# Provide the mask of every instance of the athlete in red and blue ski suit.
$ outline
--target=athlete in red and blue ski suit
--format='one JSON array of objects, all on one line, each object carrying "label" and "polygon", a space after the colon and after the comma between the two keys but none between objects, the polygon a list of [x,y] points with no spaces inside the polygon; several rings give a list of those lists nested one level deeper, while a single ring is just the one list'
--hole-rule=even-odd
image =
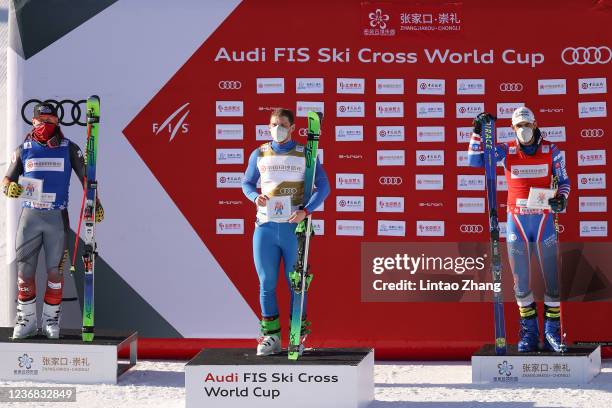
[{"label": "athlete in red and blue ski suit", "polygon": [[[521,317],[521,328],[519,346],[519,351],[527,352],[536,350],[539,342],[536,305],[530,286],[530,261],[532,253],[536,254],[546,287],[545,300],[545,345],[548,350],[562,351],[563,346],[560,336],[560,292],[557,265],[558,245],[553,216],[551,211],[527,208],[527,200],[531,187],[551,188],[553,178],[557,184],[556,196],[550,202],[552,212],[561,212],[565,209],[570,190],[570,183],[565,164],[564,156],[557,146],[543,139],[536,123],[533,113],[527,107],[516,109],[512,117],[512,126],[517,134],[516,140],[508,143],[496,144],[495,149],[497,160],[503,164],[508,188],[507,211],[507,248],[515,284],[514,290]],[[474,129],[470,142],[467,160],[472,167],[484,167],[483,146],[481,142],[481,120],[490,114],[482,114],[474,121]]]}]

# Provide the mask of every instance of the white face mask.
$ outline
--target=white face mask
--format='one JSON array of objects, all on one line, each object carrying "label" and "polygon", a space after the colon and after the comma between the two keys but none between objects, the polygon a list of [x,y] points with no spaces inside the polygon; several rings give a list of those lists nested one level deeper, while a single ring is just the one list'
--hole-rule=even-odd
[{"label": "white face mask", "polygon": [[288,129],[284,127],[279,125],[274,125],[270,130],[272,138],[275,142],[280,143],[284,142],[287,139],[288,135]]},{"label": "white face mask", "polygon": [[525,144],[529,143],[532,140],[533,136],[533,129],[532,129],[528,127],[520,127],[522,128],[517,128],[516,131],[517,137],[520,143]]}]

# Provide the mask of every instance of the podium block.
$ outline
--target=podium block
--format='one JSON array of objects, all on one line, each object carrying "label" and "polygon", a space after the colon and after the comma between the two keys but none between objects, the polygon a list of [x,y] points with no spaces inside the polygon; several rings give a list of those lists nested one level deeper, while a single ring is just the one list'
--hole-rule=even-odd
[{"label": "podium block", "polygon": [[562,383],[571,384],[585,384],[591,381],[601,371],[601,352],[600,347],[569,347],[567,352],[563,353],[546,352],[518,353],[516,345],[509,345],[507,355],[496,356],[494,344],[484,346],[472,356],[472,383],[495,383],[546,384]]},{"label": "podium block", "polygon": [[328,349],[306,350],[303,356],[296,361],[288,360],[286,351],[274,356],[258,357],[253,349],[204,349],[185,366],[186,408],[206,407],[225,408],[251,407],[271,408],[276,407],[309,406],[320,408],[364,408],[374,399],[374,353],[372,349]]},{"label": "podium block", "polygon": [[[40,334],[32,338],[16,340],[11,339],[13,328],[4,327],[0,329],[0,379],[10,381],[33,381],[78,384],[89,384],[100,383],[117,384],[117,377],[136,364],[137,356],[137,332],[128,333],[104,330],[96,330],[94,340],[90,342],[82,342],[81,330],[61,329],[59,339],[51,340]],[[119,351],[129,347],[130,353],[129,362],[120,363],[118,356]]]}]

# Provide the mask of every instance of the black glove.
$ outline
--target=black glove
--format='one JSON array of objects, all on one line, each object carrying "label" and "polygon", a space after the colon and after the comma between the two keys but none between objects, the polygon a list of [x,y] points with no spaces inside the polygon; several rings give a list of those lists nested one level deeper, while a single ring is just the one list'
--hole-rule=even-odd
[{"label": "black glove", "polygon": [[473,133],[480,135],[481,135],[482,128],[482,124],[488,121],[494,121],[498,119],[490,113],[483,112],[478,115],[473,121]]},{"label": "black glove", "polygon": [[553,198],[549,199],[548,203],[551,207],[551,209],[554,213],[558,213],[563,211],[566,208],[567,204],[567,198],[562,194],[558,194]]}]

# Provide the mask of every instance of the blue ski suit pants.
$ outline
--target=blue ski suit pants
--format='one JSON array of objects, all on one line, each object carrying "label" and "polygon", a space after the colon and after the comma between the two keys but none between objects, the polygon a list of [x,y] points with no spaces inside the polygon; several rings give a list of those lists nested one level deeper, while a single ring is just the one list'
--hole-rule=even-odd
[{"label": "blue ski suit pants", "polygon": [[[253,257],[260,284],[260,301],[262,317],[273,317],[279,315],[276,291],[279,275],[280,266],[282,257],[285,277],[290,288],[289,273],[293,270],[297,257],[297,238],[295,234],[295,230],[298,224],[294,223],[287,223],[267,222],[256,225],[253,237]],[[290,310],[293,303],[293,293],[291,290],[291,301]]]},{"label": "blue ski suit pants", "polygon": [[515,284],[514,289],[517,302],[519,306],[528,306],[535,300],[531,289],[530,268],[532,253],[536,254],[540,270],[544,279],[545,287],[545,303],[549,306],[558,306],[560,297],[559,290],[559,282],[557,260],[558,246],[554,222],[554,215],[549,213],[539,214],[520,214],[508,213],[507,226],[507,249]]}]

